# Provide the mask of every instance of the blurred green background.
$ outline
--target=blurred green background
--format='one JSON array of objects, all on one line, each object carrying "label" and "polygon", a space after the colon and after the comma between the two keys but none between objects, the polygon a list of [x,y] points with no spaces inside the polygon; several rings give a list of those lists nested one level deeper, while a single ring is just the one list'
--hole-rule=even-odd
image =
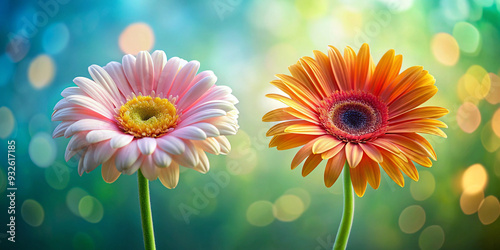
[{"label": "blurred green background", "polygon": [[[340,179],[330,190],[323,185],[323,164],[305,179],[298,170],[291,171],[289,165],[296,150],[280,151],[268,148],[265,133],[271,125],[260,122],[262,115],[280,104],[263,96],[277,90],[269,84],[276,73],[288,73],[287,67],[303,56],[312,56],[314,48],[325,52],[330,44],[342,49],[348,45],[358,49],[364,42],[369,43],[375,62],[390,48],[403,55],[403,68],[421,64],[435,77],[439,92],[427,105],[439,105],[450,109],[450,114],[441,119],[449,125],[447,139],[428,137],[437,152],[438,160],[430,170],[419,166],[420,182],[414,182],[407,178],[405,188],[400,188],[384,174],[379,190],[368,189],[364,197],[356,199],[356,209],[349,249],[492,249],[500,245],[500,205],[497,198],[500,194],[500,79],[497,75],[500,68],[500,0],[447,0],[435,1],[391,0],[369,1],[328,0],[264,1],[221,0],[201,1],[108,1],[42,0],[38,1],[0,1],[0,132],[1,144],[0,167],[0,249],[139,249],[143,247],[136,176],[122,176],[113,184],[104,183],[99,169],[79,177],[76,170],[78,160],[64,161],[64,151],[69,139],[51,139],[51,133],[57,124],[50,121],[52,109],[64,88],[74,86],[72,79],[78,76],[90,77],[86,68],[92,64],[104,65],[110,61],[121,61],[122,54],[157,49],[165,50],[168,56],[201,61],[201,70],[212,69],[218,77],[218,84],[230,86],[239,100],[241,131],[230,139],[234,151],[227,156],[210,156],[212,170],[206,176],[191,170],[182,171],[178,187],[173,190],[165,189],[158,180],[151,183],[151,200],[158,249],[330,249],[342,214],[342,185]],[[16,140],[17,169],[16,244],[6,240],[8,200],[6,196],[7,140]]]}]

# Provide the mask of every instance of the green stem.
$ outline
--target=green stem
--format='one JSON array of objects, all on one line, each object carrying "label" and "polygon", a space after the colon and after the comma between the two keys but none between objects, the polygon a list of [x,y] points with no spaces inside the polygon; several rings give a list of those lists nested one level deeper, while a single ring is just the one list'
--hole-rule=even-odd
[{"label": "green stem", "polygon": [[137,171],[138,179],[139,197],[141,213],[141,217],[143,233],[145,250],[154,250],[156,249],[155,245],[153,224],[151,211],[149,189],[149,185],[148,181],[144,176],[140,170]]},{"label": "green stem", "polygon": [[341,221],[335,241],[333,248],[335,250],[342,250],[346,249],[347,244],[352,225],[354,213],[354,196],[353,189],[351,181],[349,165],[346,162],[343,173],[344,195],[343,193],[344,199],[344,204],[343,213]]}]

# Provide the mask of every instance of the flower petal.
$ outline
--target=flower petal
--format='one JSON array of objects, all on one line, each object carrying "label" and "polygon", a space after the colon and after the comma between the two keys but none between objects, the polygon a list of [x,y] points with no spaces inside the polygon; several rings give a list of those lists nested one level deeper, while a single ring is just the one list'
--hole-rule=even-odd
[{"label": "flower petal", "polygon": [[120,175],[121,173],[117,170],[115,165],[115,161],[114,157],[113,157],[102,164],[101,171],[102,176],[105,182],[110,183],[112,183],[116,181]]},{"label": "flower petal", "polygon": [[169,167],[163,168],[160,169],[159,179],[164,186],[170,189],[172,189],[176,187],[178,183],[179,179],[179,165],[174,162],[172,162],[172,163]]},{"label": "flower petal", "polygon": [[346,156],[348,162],[351,168],[353,168],[357,167],[361,160],[363,155],[363,151],[360,146],[356,143],[349,143],[351,142],[347,143],[345,148]]},{"label": "flower petal", "polygon": [[171,154],[176,155],[181,154],[185,151],[185,146],[184,141],[176,137],[169,134],[166,135],[157,139],[157,143],[159,148]]},{"label": "flower petal", "polygon": [[134,137],[134,136],[126,134],[119,134],[121,133],[117,134],[111,139],[110,143],[111,147],[116,149],[119,148],[126,146],[133,141]]},{"label": "flower petal", "polygon": [[140,153],[137,147],[137,143],[136,141],[132,141],[129,145],[123,147],[117,150],[116,155],[115,161],[117,170],[121,172],[126,169],[129,169],[138,159],[140,155]]},{"label": "flower petal", "polygon": [[306,160],[303,167],[302,172],[302,176],[304,177],[306,176],[314,170],[319,164],[322,160],[321,155],[317,154],[311,154]]},{"label": "flower petal", "polygon": [[137,140],[137,145],[139,149],[143,155],[151,155],[155,151],[157,144],[156,139],[154,138],[149,137],[145,137]]},{"label": "flower petal", "polygon": [[324,180],[326,187],[330,187],[335,183],[343,169],[346,161],[346,158],[345,153],[343,148],[342,148],[341,152],[335,155],[331,158],[327,162],[324,174]]},{"label": "flower petal", "polygon": [[156,150],[155,150],[152,156],[153,156],[154,163],[159,167],[167,167],[171,164],[172,160],[172,159],[169,154],[162,150],[158,149]]}]

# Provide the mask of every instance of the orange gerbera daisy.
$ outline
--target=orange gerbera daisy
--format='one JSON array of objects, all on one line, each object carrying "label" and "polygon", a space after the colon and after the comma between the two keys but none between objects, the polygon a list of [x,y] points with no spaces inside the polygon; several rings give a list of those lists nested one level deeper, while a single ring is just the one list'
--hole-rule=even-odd
[{"label": "orange gerbera daisy", "polygon": [[431,134],[443,137],[447,135],[437,127],[447,128],[446,124],[436,119],[448,113],[445,108],[432,106],[418,107],[436,94],[435,78],[420,66],[413,66],[400,73],[402,62],[402,55],[395,55],[394,50],[389,50],[376,66],[371,57],[368,44],[363,44],[357,55],[352,48],[347,47],[342,55],[337,48],[330,46],[327,55],[319,51],[314,51],[315,58],[303,57],[289,68],[292,76],[277,74],[278,79],[270,82],[289,96],[268,93],[267,97],[281,101],[288,106],[270,111],[262,119],[266,122],[279,122],[267,131],[267,136],[273,136],[269,146],[284,150],[302,146],[292,161],[291,168],[295,168],[305,160],[301,175],[306,176],[317,167],[322,160],[327,160],[324,176],[325,186],[330,187],[335,183],[347,161],[354,190],[359,197],[363,196],[368,182],[375,190],[380,186],[380,165],[393,181],[404,187],[404,180],[402,172],[417,182],[419,176],[414,162],[426,167],[431,167],[432,163],[429,158],[436,160],[436,155],[430,143],[417,133]]}]

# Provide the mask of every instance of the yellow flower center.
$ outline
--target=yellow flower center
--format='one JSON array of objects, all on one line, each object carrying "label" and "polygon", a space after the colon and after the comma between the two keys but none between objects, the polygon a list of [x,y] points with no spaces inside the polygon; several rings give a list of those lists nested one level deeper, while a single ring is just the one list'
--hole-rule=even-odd
[{"label": "yellow flower center", "polygon": [[150,96],[136,96],[120,107],[116,119],[121,129],[125,132],[138,138],[143,137],[158,137],[163,135],[176,126],[178,121],[178,117],[176,108],[168,99],[164,99],[157,97],[154,98]]}]

